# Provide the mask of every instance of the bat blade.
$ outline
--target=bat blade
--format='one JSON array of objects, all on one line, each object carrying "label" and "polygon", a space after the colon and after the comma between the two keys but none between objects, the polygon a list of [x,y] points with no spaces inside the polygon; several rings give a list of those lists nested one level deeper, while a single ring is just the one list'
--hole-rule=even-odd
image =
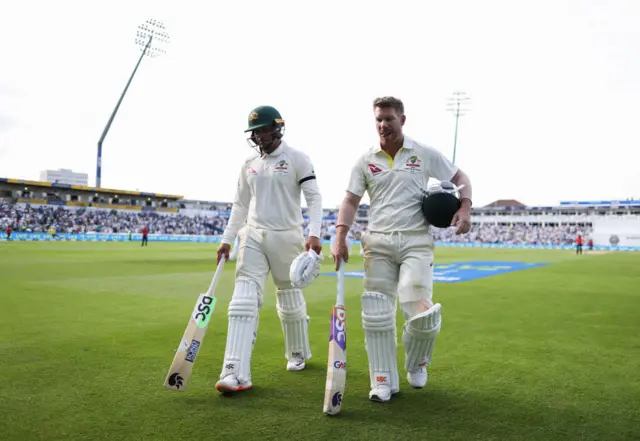
[{"label": "bat blade", "polygon": [[331,321],[331,329],[329,345],[329,353],[323,412],[329,415],[335,415],[340,412],[344,395],[346,383],[347,356],[346,349],[346,313],[343,306],[335,306],[332,308]]},{"label": "bat blade", "polygon": [[341,261],[338,273],[337,296],[336,304],[332,307],[329,344],[329,353],[323,410],[324,414],[333,415],[340,413],[342,405],[346,385],[347,359],[346,344],[347,340],[346,317],[346,311],[344,305],[344,262]]},{"label": "bat blade", "polygon": [[182,338],[164,382],[164,387],[168,389],[181,392],[186,391],[192,372],[196,358],[208,328],[209,322],[215,306],[216,298],[202,293],[198,298]]},{"label": "bat blade", "polygon": [[223,257],[219,262],[208,290],[206,294],[200,294],[192,312],[178,348],[175,355],[164,382],[164,387],[170,390],[182,392],[186,391],[192,372],[195,361],[207,331],[211,317],[215,308],[216,298],[214,295],[215,288],[222,274],[225,258]]}]

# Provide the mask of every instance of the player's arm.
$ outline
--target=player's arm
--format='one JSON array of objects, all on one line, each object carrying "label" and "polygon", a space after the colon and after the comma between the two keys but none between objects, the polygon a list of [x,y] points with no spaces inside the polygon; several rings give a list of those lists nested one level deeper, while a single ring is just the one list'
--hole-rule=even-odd
[{"label": "player's arm", "polygon": [[433,148],[429,157],[429,170],[430,174],[441,181],[449,181],[458,186],[465,185],[460,191],[461,205],[460,209],[456,212],[452,220],[451,225],[457,227],[456,234],[463,234],[468,232],[471,227],[471,220],[470,216],[472,203],[472,191],[471,182],[468,175],[447,159],[443,154]]},{"label": "player's arm", "polygon": [[431,149],[429,156],[428,172],[430,176],[432,176],[441,181],[449,181],[458,186],[465,185],[460,191],[460,196],[462,201],[463,207],[470,209],[472,204],[472,186],[469,176],[457,166],[450,161],[441,153],[435,149]]},{"label": "player's arm", "polygon": [[470,179],[468,175],[462,170],[458,169],[450,181],[458,187],[464,185],[464,186],[460,191],[460,196],[463,207],[470,209],[472,205],[472,187]]},{"label": "player's arm", "polygon": [[237,234],[241,227],[245,222],[247,218],[251,197],[250,188],[246,176],[246,164],[242,167],[238,181],[238,186],[227,225],[221,239],[221,244],[232,244]]},{"label": "player's arm", "polygon": [[310,160],[306,155],[303,155],[296,171],[297,173],[298,182],[305,198],[308,208],[307,213],[309,217],[309,223],[308,228],[309,232],[308,236],[313,237],[320,238],[321,234],[323,213],[322,204],[322,198],[317,181],[315,172]]},{"label": "player's arm", "polygon": [[[348,231],[353,223],[362,197],[367,188],[367,184],[360,159],[352,169],[349,183],[345,197],[342,202],[339,210],[336,228],[336,242],[338,246],[344,245]],[[347,255],[345,261],[349,258]]]},{"label": "player's arm", "polygon": [[339,240],[345,240],[348,232],[355,219],[358,207],[362,197],[355,194],[348,190],[341,204],[338,215],[338,223],[336,227],[336,238]]}]

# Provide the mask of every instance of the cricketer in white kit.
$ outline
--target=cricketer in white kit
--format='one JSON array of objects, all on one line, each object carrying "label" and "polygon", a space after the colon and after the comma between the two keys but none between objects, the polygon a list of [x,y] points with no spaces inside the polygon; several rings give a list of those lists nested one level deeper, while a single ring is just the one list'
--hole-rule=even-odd
[{"label": "cricketer in white kit", "polygon": [[404,366],[409,384],[416,388],[425,387],[427,380],[427,367],[431,361],[435,340],[441,328],[441,305],[432,302],[434,240],[422,210],[422,190],[426,188],[430,178],[465,185],[460,196],[462,204],[452,221],[459,235],[470,230],[471,184],[468,176],[439,152],[404,135],[402,129],[406,118],[402,101],[391,96],[375,99],[373,107],[380,144],[370,149],[359,158],[352,170],[346,196],[339,211],[336,246],[332,251],[337,265],[341,258],[348,261],[348,252],[345,238],[354,218],[361,198],[367,190],[370,200],[370,217],[367,230],[362,237],[365,269],[364,292],[361,297],[362,321],[369,364],[370,388],[369,399],[386,403],[400,388],[397,361],[396,308],[399,300],[405,320],[401,339],[405,350]]},{"label": "cricketer in white kit", "polygon": [[[276,307],[282,326],[288,371],[302,370],[311,356],[308,332],[308,320],[306,303],[301,289],[294,288],[289,277],[292,261],[305,250],[313,249],[319,255],[322,248],[320,238],[322,218],[322,201],[313,167],[308,156],[286,144],[282,139],[284,132],[284,122],[276,108],[261,105],[249,114],[249,142],[258,152],[242,164],[236,195],[228,224],[223,234],[217,260],[229,257],[230,245],[237,233],[238,243],[235,287],[228,309],[228,330],[224,361],[216,389],[221,392],[233,392],[251,388],[251,356],[257,335],[259,312],[262,306],[266,280],[270,272],[276,287]],[[305,244],[301,204],[301,191],[308,205],[309,233]]]}]

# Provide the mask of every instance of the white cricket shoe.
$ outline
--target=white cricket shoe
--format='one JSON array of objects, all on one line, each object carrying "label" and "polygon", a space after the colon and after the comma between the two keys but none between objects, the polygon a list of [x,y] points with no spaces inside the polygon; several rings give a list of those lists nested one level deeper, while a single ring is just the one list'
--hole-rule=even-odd
[{"label": "white cricket shoe", "polygon": [[426,385],[428,377],[426,366],[426,362],[419,365],[418,371],[412,372],[407,372],[407,380],[412,387],[417,388],[422,388]]},{"label": "white cricket shoe", "polygon": [[252,385],[251,381],[240,382],[235,375],[229,374],[220,380],[216,383],[215,387],[218,392],[225,393],[236,392],[251,389]]},{"label": "white cricket shoe", "polygon": [[287,370],[290,371],[299,371],[304,369],[306,365],[305,361],[303,358],[299,357],[292,357],[287,363]]},{"label": "white cricket shoe", "polygon": [[392,394],[392,390],[388,385],[384,384],[379,384],[370,391],[369,396],[370,400],[380,402],[387,402],[391,400]]}]

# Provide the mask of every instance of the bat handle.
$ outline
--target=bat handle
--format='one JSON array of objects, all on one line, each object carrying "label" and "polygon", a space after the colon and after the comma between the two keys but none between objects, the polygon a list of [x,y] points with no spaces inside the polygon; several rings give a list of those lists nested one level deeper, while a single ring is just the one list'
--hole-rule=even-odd
[{"label": "bat handle", "polygon": [[337,279],[337,299],[336,306],[344,306],[344,261],[341,257],[340,265],[338,270]]},{"label": "bat handle", "polygon": [[213,296],[214,291],[217,285],[223,271],[224,265],[226,260],[224,256],[222,256],[219,263],[218,264],[212,280],[207,293],[209,296]]}]

